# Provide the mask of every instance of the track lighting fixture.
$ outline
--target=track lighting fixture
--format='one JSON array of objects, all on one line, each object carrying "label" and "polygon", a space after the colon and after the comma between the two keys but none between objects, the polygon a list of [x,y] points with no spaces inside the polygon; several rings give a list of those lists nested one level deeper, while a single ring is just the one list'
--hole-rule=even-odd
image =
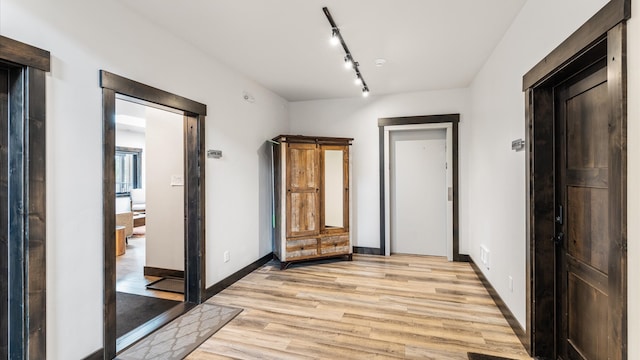
[{"label": "track lighting fixture", "polygon": [[344,64],[345,68],[354,70],[356,75],[354,82],[357,86],[362,86],[362,96],[366,98],[369,94],[369,89],[359,69],[359,63],[355,61],[344,40],[327,7],[323,7],[323,10],[327,19],[331,26],[332,32],[330,43],[333,45],[341,44],[345,53],[344,60]]}]

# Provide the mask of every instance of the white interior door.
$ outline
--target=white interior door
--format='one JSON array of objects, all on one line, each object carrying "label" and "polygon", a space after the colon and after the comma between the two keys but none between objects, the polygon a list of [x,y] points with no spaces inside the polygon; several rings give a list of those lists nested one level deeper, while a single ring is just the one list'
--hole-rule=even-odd
[{"label": "white interior door", "polygon": [[391,252],[424,255],[447,256],[447,204],[447,157],[446,147],[447,141],[445,129],[397,131],[390,133],[390,180],[391,200],[390,204],[391,228]]}]

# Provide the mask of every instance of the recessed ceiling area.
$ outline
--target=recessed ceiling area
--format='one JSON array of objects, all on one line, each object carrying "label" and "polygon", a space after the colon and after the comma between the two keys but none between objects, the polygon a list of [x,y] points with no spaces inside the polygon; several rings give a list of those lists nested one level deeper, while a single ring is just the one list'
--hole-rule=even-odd
[{"label": "recessed ceiling area", "polygon": [[[387,94],[468,87],[527,0],[324,0],[196,0],[190,1],[152,0],[120,1],[124,5],[218,60],[290,101],[299,101],[360,96],[361,91],[353,82],[353,71],[346,71],[343,65],[344,53],[341,48],[330,46],[331,28],[322,10],[323,5],[328,7],[365,79],[373,96]],[[376,59],[386,59],[384,66],[376,66]]]}]

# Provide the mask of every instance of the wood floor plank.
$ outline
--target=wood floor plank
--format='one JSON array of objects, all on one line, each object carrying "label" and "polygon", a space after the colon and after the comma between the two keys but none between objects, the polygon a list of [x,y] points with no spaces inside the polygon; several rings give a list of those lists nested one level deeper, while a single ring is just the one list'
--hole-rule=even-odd
[{"label": "wood floor plank", "polygon": [[390,257],[354,255],[354,261],[340,261],[309,265],[296,265],[282,272],[275,261],[265,265],[210,299],[214,303],[244,308],[243,312],[208,340],[186,359],[193,360],[242,359],[418,359],[459,360],[466,359],[467,350],[517,359],[530,359],[525,350],[469,264],[448,262],[445,258],[403,255],[394,255]]}]

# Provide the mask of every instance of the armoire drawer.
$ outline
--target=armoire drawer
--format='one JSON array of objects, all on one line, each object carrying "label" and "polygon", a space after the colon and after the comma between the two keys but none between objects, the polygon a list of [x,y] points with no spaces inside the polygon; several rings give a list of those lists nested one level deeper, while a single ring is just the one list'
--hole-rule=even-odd
[{"label": "armoire drawer", "polygon": [[349,234],[339,234],[341,235],[325,236],[321,238],[321,245],[320,247],[322,255],[333,254],[345,254],[350,252]]},{"label": "armoire drawer", "polygon": [[286,249],[287,257],[286,255],[287,260],[292,260],[296,258],[304,258],[318,255],[318,238],[307,238],[305,239],[287,239],[286,243],[287,245]]}]

